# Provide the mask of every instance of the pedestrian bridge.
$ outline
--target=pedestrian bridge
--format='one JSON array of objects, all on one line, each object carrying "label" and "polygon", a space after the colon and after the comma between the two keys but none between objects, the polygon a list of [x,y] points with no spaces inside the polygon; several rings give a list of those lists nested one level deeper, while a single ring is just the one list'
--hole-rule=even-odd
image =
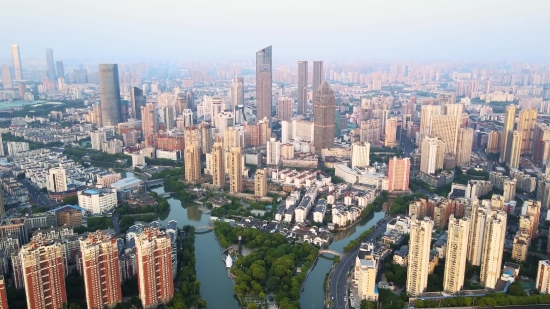
[{"label": "pedestrian bridge", "polygon": [[332,250],[325,249],[323,250],[319,250],[319,255],[327,254],[331,254],[335,256],[341,256],[342,254],[336,251]]},{"label": "pedestrian bridge", "polygon": [[214,230],[214,227],[212,226],[198,226],[200,227],[196,227],[195,230],[196,231],[200,233],[201,232],[205,232],[209,231]]}]

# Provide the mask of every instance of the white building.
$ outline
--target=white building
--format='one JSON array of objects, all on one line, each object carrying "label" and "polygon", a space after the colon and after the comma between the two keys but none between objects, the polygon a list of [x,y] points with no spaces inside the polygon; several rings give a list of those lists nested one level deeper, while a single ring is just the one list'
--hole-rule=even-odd
[{"label": "white building", "polygon": [[47,186],[48,191],[53,192],[63,192],[67,191],[67,181],[66,172],[64,168],[62,167],[58,167],[56,168],[52,168],[47,172],[49,172]]},{"label": "white building", "polygon": [[352,145],[351,156],[351,166],[352,168],[359,167],[368,167],[370,164],[370,143],[367,142],[362,145],[361,143],[356,143]]},{"label": "white building", "polygon": [[161,158],[173,160],[181,160],[181,150],[169,151],[157,149],[156,152],[156,158]]},{"label": "white building", "polygon": [[281,143],[274,138],[271,138],[267,143],[267,164],[270,165],[279,165],[281,157]]},{"label": "white building", "polygon": [[90,189],[78,192],[78,202],[79,206],[85,209],[89,212],[93,214],[99,214],[106,213],[114,209],[117,205],[117,194],[115,189],[104,188],[102,189]]},{"label": "white building", "polygon": [[320,199],[317,203],[317,204],[313,213],[313,221],[318,223],[322,223],[324,219],[326,211],[327,205],[327,201],[324,199]]},{"label": "white building", "polygon": [[142,168],[146,166],[145,157],[145,155],[141,152],[131,153],[132,159],[132,166],[133,168],[137,167]]}]

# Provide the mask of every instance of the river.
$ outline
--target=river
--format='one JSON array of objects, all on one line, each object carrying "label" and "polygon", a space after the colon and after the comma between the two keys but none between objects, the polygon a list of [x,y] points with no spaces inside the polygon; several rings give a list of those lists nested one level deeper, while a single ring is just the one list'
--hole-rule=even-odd
[{"label": "river", "polygon": [[[201,282],[201,295],[207,302],[207,307],[215,309],[221,308],[234,309],[240,309],[231,282],[227,277],[224,263],[220,259],[220,251],[213,232],[202,234],[197,234],[195,242],[196,266],[198,280]],[[323,284],[325,276],[332,266],[332,260],[320,257],[306,281],[305,288],[300,300],[302,309],[323,308]],[[189,224],[196,227],[208,225],[210,216],[199,211],[197,205],[183,208],[179,200],[172,198],[167,198],[170,205],[170,212],[167,217],[159,218],[164,224],[171,220],[177,220],[179,228]],[[364,219],[358,224],[352,228],[334,235],[334,240],[328,248],[341,252],[344,246],[351,240],[356,238],[364,231],[375,225],[376,222],[384,217],[384,212],[377,212]],[[164,193],[164,187],[156,187],[151,190],[158,193]]]}]

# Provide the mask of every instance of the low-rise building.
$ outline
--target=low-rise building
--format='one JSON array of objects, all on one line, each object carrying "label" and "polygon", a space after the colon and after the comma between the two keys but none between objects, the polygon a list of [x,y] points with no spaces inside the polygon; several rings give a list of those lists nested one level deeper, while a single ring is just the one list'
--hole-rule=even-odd
[{"label": "low-rise building", "polygon": [[93,214],[99,214],[106,213],[114,209],[117,205],[117,195],[116,190],[108,188],[102,188],[98,189],[89,189],[82,191],[78,191],[78,202],[80,207]]}]

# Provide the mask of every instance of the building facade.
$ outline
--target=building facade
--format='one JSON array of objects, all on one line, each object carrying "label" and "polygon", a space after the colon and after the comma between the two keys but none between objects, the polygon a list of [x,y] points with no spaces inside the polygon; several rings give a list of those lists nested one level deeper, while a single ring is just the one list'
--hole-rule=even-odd
[{"label": "building facade", "polygon": [[334,146],[335,128],[335,97],[334,92],[329,84],[325,80],[320,86],[313,102],[314,122],[314,144],[316,152],[320,153],[322,149],[330,148]]}]

